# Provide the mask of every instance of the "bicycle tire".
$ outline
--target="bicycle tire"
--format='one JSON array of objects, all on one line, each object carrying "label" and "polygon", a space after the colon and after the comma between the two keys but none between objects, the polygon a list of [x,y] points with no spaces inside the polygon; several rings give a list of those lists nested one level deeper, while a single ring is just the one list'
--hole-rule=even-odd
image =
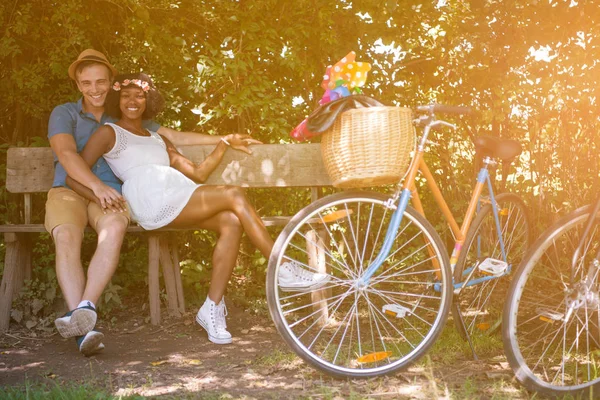
[{"label": "bicycle tire", "polygon": [[[497,229],[491,203],[484,205],[479,211],[468,232],[454,271],[454,284],[467,280],[471,282],[486,279],[477,284],[463,288],[458,296],[455,294],[452,309],[455,325],[464,338],[467,333],[472,337],[499,331],[502,313],[511,278],[532,241],[532,231],[526,206],[520,197],[511,193],[505,193],[495,196],[508,264],[504,274],[495,279],[487,272],[479,268],[485,259],[503,260],[498,238]],[[487,339],[484,346],[486,351],[490,350],[490,343]],[[466,327],[463,327],[459,320],[461,313]],[[473,343],[477,350],[479,341],[474,339]]]},{"label": "bicycle tire", "polygon": [[[529,251],[515,273],[504,311],[502,333],[505,353],[518,381],[528,389],[550,396],[560,396],[569,395],[596,398],[600,392],[600,378],[596,372],[600,366],[597,354],[600,350],[599,330],[598,279],[596,274],[592,299],[596,304],[592,307],[590,303],[568,312],[567,304],[572,304],[573,290],[581,287],[570,283],[572,259],[591,210],[587,205],[562,218],[546,230]],[[588,273],[589,260],[594,258],[600,244],[600,229],[597,221],[586,241],[584,250],[576,262],[575,278]]]},{"label": "bicycle tire", "polygon": [[[328,374],[339,377],[365,378],[389,374],[406,367],[424,355],[443,329],[451,304],[451,275],[448,257],[440,238],[431,225],[417,211],[408,207],[389,256],[364,289],[358,289],[355,285],[357,278],[378,254],[392,211],[384,203],[389,198],[382,194],[365,192],[345,192],[331,195],[319,200],[300,211],[286,226],[275,243],[269,262],[267,277],[267,298],[271,316],[279,333],[294,352],[310,365]],[[330,280],[326,286],[312,291],[289,293],[282,290],[277,279],[279,267],[284,260],[291,259],[310,269],[309,254],[316,254],[322,266],[328,266]],[[437,262],[439,266],[439,278],[431,265]],[[320,293],[322,297],[313,301],[314,292]],[[315,312],[314,305],[322,307]]]}]

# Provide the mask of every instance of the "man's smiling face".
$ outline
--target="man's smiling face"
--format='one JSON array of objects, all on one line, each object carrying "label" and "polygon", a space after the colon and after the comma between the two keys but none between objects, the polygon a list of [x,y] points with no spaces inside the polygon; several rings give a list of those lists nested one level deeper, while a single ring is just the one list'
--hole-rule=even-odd
[{"label": "man's smiling face", "polygon": [[94,108],[100,108],[104,107],[105,100],[110,88],[111,79],[109,68],[102,64],[93,64],[83,68],[77,77],[77,85],[84,98],[85,105]]}]

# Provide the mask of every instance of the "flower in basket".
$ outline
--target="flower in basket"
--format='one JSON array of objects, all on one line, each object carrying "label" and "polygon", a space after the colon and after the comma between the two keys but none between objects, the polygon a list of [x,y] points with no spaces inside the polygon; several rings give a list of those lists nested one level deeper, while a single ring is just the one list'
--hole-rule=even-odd
[{"label": "flower in basket", "polygon": [[[355,61],[356,53],[352,51],[343,58],[333,65],[327,67],[321,86],[326,91],[318,103],[322,106],[332,101],[355,94],[362,94],[361,88],[366,82],[368,73],[371,69],[371,65],[365,62]],[[310,139],[319,134],[309,131],[307,127],[307,119],[294,128],[290,135],[295,139],[301,141]]]},{"label": "flower in basket", "polygon": [[332,66],[328,66],[321,86],[326,91],[319,103],[322,105],[335,100],[341,97],[349,96],[353,93],[362,93],[361,88],[366,82],[368,73],[371,69],[371,65],[365,62],[355,61],[356,53],[352,51]]}]

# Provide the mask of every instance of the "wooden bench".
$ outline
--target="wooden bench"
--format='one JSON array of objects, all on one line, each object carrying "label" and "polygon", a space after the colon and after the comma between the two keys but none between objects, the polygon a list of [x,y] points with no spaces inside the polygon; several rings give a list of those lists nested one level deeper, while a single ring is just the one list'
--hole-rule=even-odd
[{"label": "wooden bench", "polygon": [[[0,233],[4,233],[6,249],[4,271],[0,288],[0,331],[7,331],[9,324],[12,301],[19,293],[25,280],[31,279],[32,234],[45,232],[43,224],[31,224],[31,193],[48,192],[51,187],[54,173],[53,156],[50,148],[10,148],[7,155],[6,187],[9,192],[23,194],[24,206],[20,224],[0,225]],[[320,144],[276,144],[253,146],[251,155],[236,151],[227,151],[223,160],[206,183],[214,185],[234,185],[252,188],[300,187],[311,188],[312,199],[317,200],[319,187],[332,185],[322,162]],[[175,246],[169,246],[168,238],[162,233],[172,231],[168,228],[149,232],[133,223],[127,230],[132,233],[147,232],[149,252],[148,270],[150,315],[152,324],[160,324],[159,273],[159,264],[162,268],[166,290],[168,311],[171,315],[178,316],[185,311],[178,256]],[[180,151],[192,160],[198,162],[204,159],[212,150],[214,146],[183,146]],[[266,226],[285,225],[291,217],[267,217],[262,218]]]}]

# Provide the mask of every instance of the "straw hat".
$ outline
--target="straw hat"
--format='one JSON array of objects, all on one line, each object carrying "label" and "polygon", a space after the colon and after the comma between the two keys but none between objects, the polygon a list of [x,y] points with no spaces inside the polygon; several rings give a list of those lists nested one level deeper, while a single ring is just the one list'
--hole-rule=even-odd
[{"label": "straw hat", "polygon": [[76,80],[75,73],[77,68],[80,63],[88,61],[92,61],[104,64],[111,70],[113,76],[117,76],[117,71],[109,62],[105,55],[102,53],[93,49],[86,49],[80,53],[76,61],[75,61],[69,66],[68,73],[71,79]]}]

